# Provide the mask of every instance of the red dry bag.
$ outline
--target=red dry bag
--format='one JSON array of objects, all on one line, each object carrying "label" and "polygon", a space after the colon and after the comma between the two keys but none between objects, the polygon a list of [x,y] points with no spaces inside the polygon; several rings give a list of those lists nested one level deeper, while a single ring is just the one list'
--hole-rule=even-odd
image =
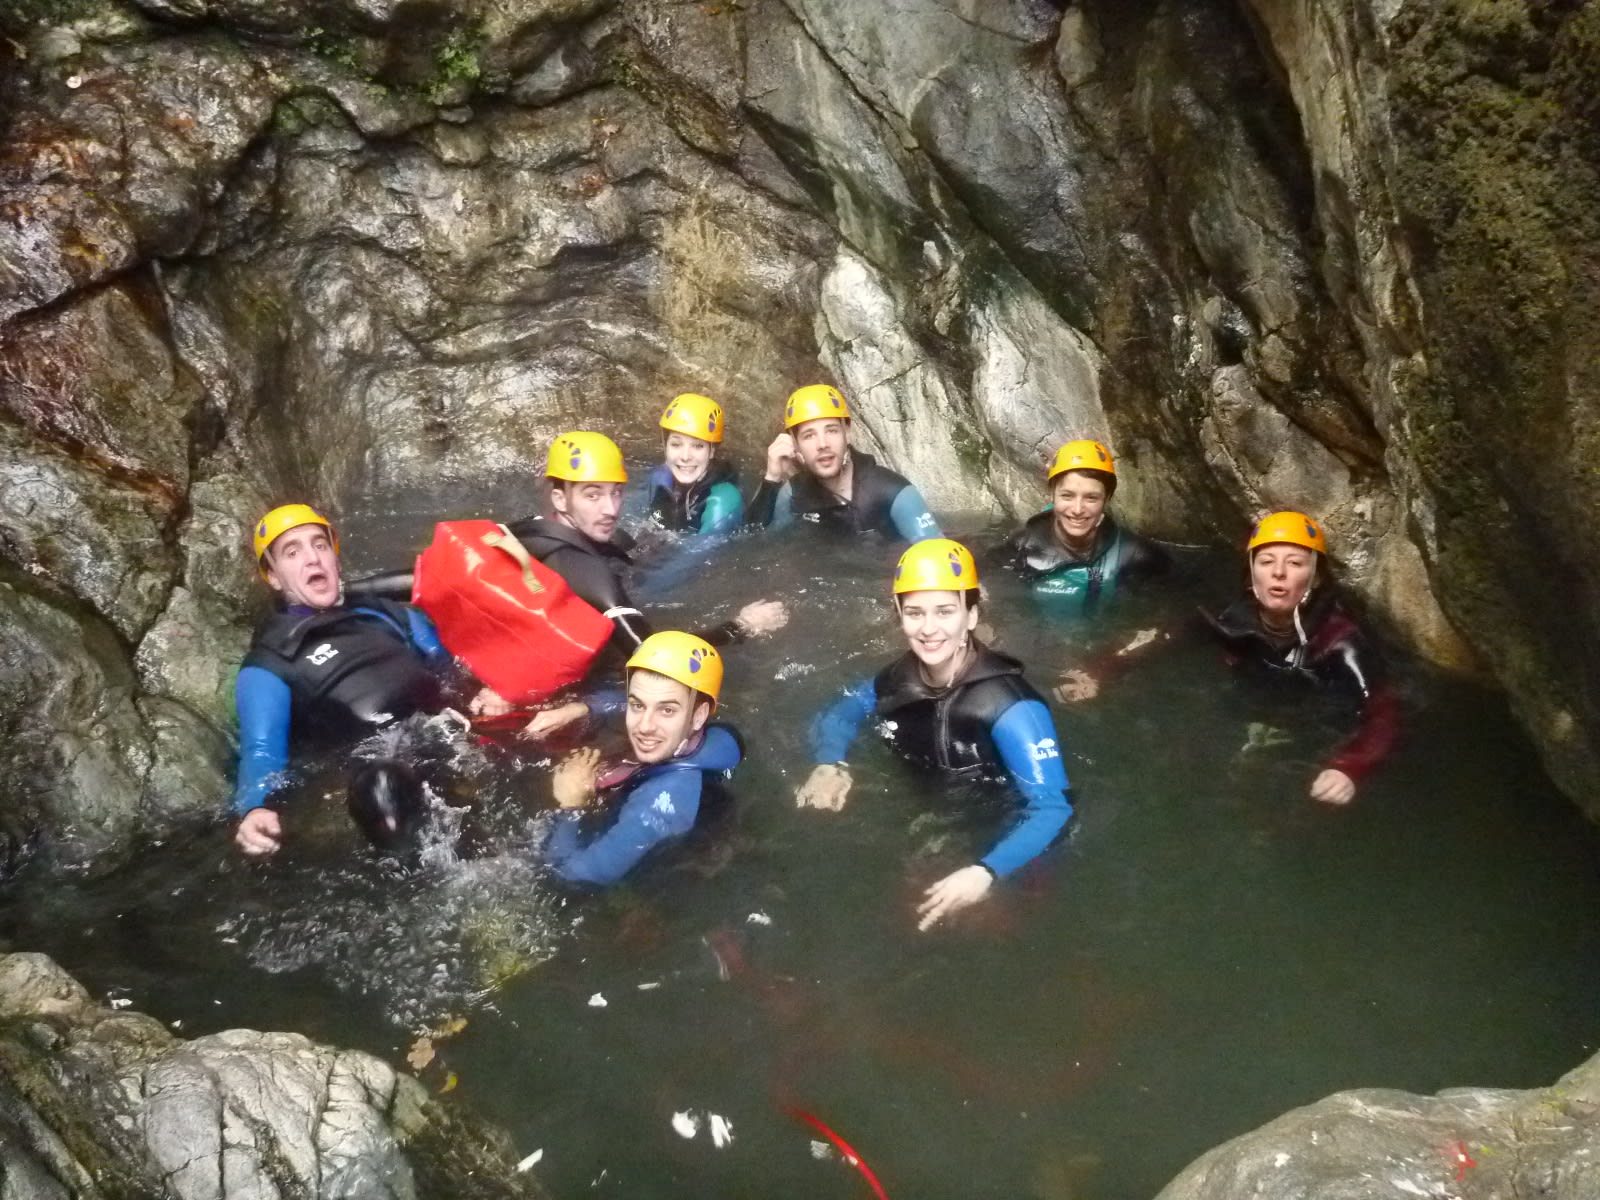
[{"label": "red dry bag", "polygon": [[614,631],[611,621],[577,596],[558,574],[534,559],[506,528],[484,519],[437,523],[433,543],[417,558],[412,601],[433,619],[445,647],[506,700],[519,704],[535,703],[581,678]]}]

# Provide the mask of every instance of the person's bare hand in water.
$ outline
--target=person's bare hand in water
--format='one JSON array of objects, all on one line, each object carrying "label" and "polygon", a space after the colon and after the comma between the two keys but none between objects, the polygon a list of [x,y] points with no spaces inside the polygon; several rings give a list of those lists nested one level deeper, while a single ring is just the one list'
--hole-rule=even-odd
[{"label": "person's bare hand in water", "polygon": [[469,713],[476,717],[496,717],[511,711],[512,704],[486,685],[473,697],[469,704]]},{"label": "person's bare hand in water", "polygon": [[588,706],[580,701],[570,701],[563,704],[537,712],[518,734],[519,738],[530,740],[541,739],[587,716],[589,712]]},{"label": "person's bare hand in water", "polygon": [[739,610],[736,619],[743,632],[748,636],[758,636],[774,632],[784,627],[789,622],[789,612],[785,603],[780,600],[760,600],[749,603]]},{"label": "person's bare hand in water", "polygon": [[1054,697],[1062,703],[1075,703],[1090,700],[1096,697],[1099,691],[1098,681],[1085,670],[1076,668],[1063,672],[1059,683],[1053,690]]},{"label": "person's bare hand in water", "polygon": [[280,848],[282,836],[281,820],[275,810],[265,807],[258,807],[251,810],[240,820],[235,833],[235,844],[249,857],[262,857],[272,854]]},{"label": "person's bare hand in water", "polygon": [[1354,781],[1345,773],[1336,769],[1329,768],[1320,772],[1313,782],[1310,791],[1311,798],[1328,804],[1343,805],[1350,803],[1355,796],[1356,788]]},{"label": "person's bare hand in water", "polygon": [[844,807],[852,782],[848,769],[839,764],[818,764],[796,792],[796,803],[798,807],[809,807],[839,812]]},{"label": "person's bare hand in water", "polygon": [[568,756],[556,767],[553,776],[553,791],[556,802],[563,809],[583,808],[594,797],[601,759],[599,750],[591,747],[579,750]]},{"label": "person's bare hand in water", "polygon": [[935,883],[927,889],[917,911],[919,918],[918,931],[926,931],[941,920],[983,900],[994,882],[994,875],[985,867],[978,863],[956,871]]}]

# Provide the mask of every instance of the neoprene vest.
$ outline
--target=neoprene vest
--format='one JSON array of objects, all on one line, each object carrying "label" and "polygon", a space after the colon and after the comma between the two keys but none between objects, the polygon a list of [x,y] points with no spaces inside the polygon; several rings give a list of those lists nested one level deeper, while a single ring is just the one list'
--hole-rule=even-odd
[{"label": "neoprene vest", "polygon": [[1155,572],[1166,562],[1164,554],[1136,535],[1121,528],[1109,513],[1101,522],[1092,557],[1075,559],[1054,534],[1054,511],[1046,510],[1031,517],[1013,541],[1014,563],[1035,594],[1076,602],[1085,614],[1112,600],[1125,577],[1136,571]]},{"label": "neoprene vest", "polygon": [[792,511],[796,516],[841,533],[854,534],[877,532],[891,538],[900,536],[891,517],[892,504],[909,483],[903,476],[878,464],[870,454],[851,450],[852,476],[850,501],[844,501],[829,490],[809,472],[801,471],[790,482]]},{"label": "neoprene vest", "polygon": [[1323,585],[1302,606],[1299,619],[1305,638],[1273,639],[1258,624],[1256,600],[1247,594],[1217,615],[1201,613],[1236,661],[1277,677],[1294,677],[1319,683],[1348,682],[1363,699],[1370,695],[1378,683],[1378,664],[1361,631],[1340,602],[1336,590]]},{"label": "neoprene vest", "polygon": [[686,487],[677,486],[669,469],[663,465],[655,467],[650,479],[652,487],[650,509],[651,517],[666,530],[676,532],[686,531],[699,532],[707,502],[714,487],[723,482],[737,487],[737,470],[720,459],[712,459],[705,476]]},{"label": "neoprene vest", "polygon": [[[689,754],[660,763],[639,767],[612,780],[599,780],[599,791],[627,794],[665,773],[687,770],[699,771],[702,775],[701,801],[695,824],[697,829],[719,820],[729,805],[731,794],[727,785],[734,770],[746,756],[746,744],[736,727],[723,722],[709,721],[702,732],[700,744]],[[712,736],[714,730],[728,737]]]},{"label": "neoprene vest", "polygon": [[950,688],[934,690],[923,681],[915,655],[909,651],[875,677],[876,711],[887,739],[904,756],[916,763],[961,776],[1003,775],[1005,770],[991,733],[993,725],[1015,702],[1043,699],[1023,677],[1020,661],[991,649],[974,639],[972,645],[974,653],[962,675]]},{"label": "neoprene vest", "polygon": [[436,709],[441,703],[441,681],[411,641],[407,606],[382,599],[363,599],[359,605],[299,615],[279,609],[259,624],[243,665],[267,670],[291,687],[293,728],[301,735],[337,737],[378,727],[418,712]]}]

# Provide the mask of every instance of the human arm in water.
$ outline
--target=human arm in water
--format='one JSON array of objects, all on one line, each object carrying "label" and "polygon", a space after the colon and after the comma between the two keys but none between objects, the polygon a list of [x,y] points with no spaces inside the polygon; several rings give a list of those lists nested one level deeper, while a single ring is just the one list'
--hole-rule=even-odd
[{"label": "human arm in water", "polygon": [[270,794],[284,783],[288,763],[292,702],[290,686],[271,672],[259,667],[247,666],[240,669],[235,688],[240,730],[240,749],[237,778],[231,809],[239,819],[234,840],[243,852],[253,857],[271,854],[278,849],[282,834],[278,813],[266,806]]},{"label": "human arm in water", "polygon": [[1360,700],[1355,731],[1339,745],[1311,785],[1310,798],[1326,803],[1345,805],[1353,799],[1358,785],[1390,754],[1398,738],[1401,720],[1399,696],[1386,678],[1380,661],[1368,642],[1352,623],[1323,658],[1331,672],[1351,684]]},{"label": "human arm in water", "polygon": [[914,542],[923,539],[942,536],[937,520],[933,517],[921,495],[914,485],[907,484],[895,497],[890,508],[890,520],[901,539]]},{"label": "human arm in water", "polygon": [[851,784],[851,777],[844,761],[862,726],[875,710],[877,701],[874,681],[869,676],[846,687],[839,697],[813,720],[810,730],[810,739],[815,766],[796,793],[796,805],[838,811],[844,807]]},{"label": "human arm in water", "polygon": [[621,688],[606,688],[589,692],[560,704],[539,711],[519,733],[519,737],[530,740],[538,740],[589,716],[615,717],[624,713],[627,693]]},{"label": "human arm in water", "polygon": [[990,732],[1012,785],[1020,792],[1024,805],[1020,819],[979,862],[951,873],[928,888],[918,909],[919,929],[924,931],[942,919],[983,899],[994,881],[1005,878],[1039,855],[1060,836],[1073,812],[1070,787],[1061,758],[1061,746],[1047,707],[1039,700],[1017,700],[1002,713]]},{"label": "human arm in water", "polygon": [[592,794],[600,757],[592,752],[572,771],[576,774],[587,773],[587,796],[582,803],[571,802],[584,788],[581,780],[567,792],[567,800],[558,792],[561,809],[554,817],[554,825],[545,850],[545,858],[560,878],[570,883],[606,886],[619,882],[652,849],[667,839],[687,834],[693,827],[698,813],[703,780],[701,770],[686,767],[654,773],[630,789],[612,826],[586,842],[581,841],[579,810]]}]

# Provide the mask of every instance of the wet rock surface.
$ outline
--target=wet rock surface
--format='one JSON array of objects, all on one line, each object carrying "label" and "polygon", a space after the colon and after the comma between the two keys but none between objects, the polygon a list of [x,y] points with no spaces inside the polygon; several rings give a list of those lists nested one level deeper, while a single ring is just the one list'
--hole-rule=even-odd
[{"label": "wet rock surface", "polygon": [[1379,1196],[1452,1196],[1462,1200],[1525,1196],[1572,1200],[1595,1195],[1600,1186],[1600,1122],[1600,1059],[1592,1059],[1548,1088],[1525,1091],[1483,1088],[1452,1088],[1431,1097],[1378,1089],[1342,1092],[1285,1115],[1202,1156],[1159,1193],[1157,1200],[1228,1200],[1248,1196],[1270,1196],[1284,1200],[1358,1200]]},{"label": "wet rock surface", "polygon": [[184,1041],[147,1015],[104,1008],[49,959],[38,954],[0,956],[0,1147],[7,1195],[44,1198],[79,1196],[123,1200],[236,1200],[240,1197],[377,1199],[446,1196],[497,1200],[544,1195],[530,1176],[518,1174],[504,1137],[448,1110],[413,1078],[368,1055],[332,1049],[295,1034],[233,1030]]}]

